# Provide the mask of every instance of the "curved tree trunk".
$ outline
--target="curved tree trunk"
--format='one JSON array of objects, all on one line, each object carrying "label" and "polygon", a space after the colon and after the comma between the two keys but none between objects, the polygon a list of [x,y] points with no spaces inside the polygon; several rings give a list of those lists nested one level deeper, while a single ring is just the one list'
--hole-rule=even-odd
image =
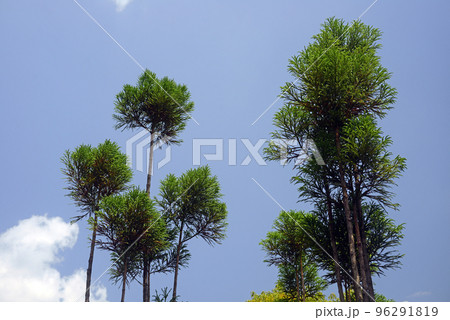
[{"label": "curved tree trunk", "polygon": [[[349,200],[347,188],[345,180],[343,165],[341,160],[339,159],[338,163],[341,188],[343,196],[343,200],[346,222],[347,231],[348,235],[348,240],[350,259],[351,266],[352,272],[354,279],[354,286],[356,302],[363,301],[361,289],[357,264],[354,237],[353,224],[352,217],[349,205]],[[335,132],[336,145],[338,157],[340,157],[341,153],[341,145],[340,140],[339,129],[340,128],[336,127]]]},{"label": "curved tree trunk", "polygon": [[90,253],[88,261],[88,266],[86,276],[86,285],[85,298],[85,302],[89,302],[90,300],[90,290],[91,282],[92,270],[94,254],[96,238],[97,222],[97,215],[98,214],[94,213],[94,222],[92,235],[91,242]]}]

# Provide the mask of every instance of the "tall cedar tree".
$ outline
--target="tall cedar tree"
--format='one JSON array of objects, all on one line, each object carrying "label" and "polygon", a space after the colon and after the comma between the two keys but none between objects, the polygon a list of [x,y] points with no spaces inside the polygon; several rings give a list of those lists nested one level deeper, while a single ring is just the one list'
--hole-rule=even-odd
[{"label": "tall cedar tree", "polygon": [[79,221],[87,216],[93,219],[92,234],[86,281],[85,301],[88,302],[90,297],[90,287],[96,237],[99,203],[104,197],[119,193],[127,188],[127,183],[132,179],[132,171],[127,165],[127,159],[125,154],[121,153],[119,147],[116,143],[107,140],[95,148],[88,145],[81,145],[72,152],[67,150],[61,159],[64,166],[62,172],[68,185],[66,188],[69,192],[68,196],[72,198],[83,214],[73,218],[73,222]]},{"label": "tall cedar tree", "polygon": [[305,231],[305,226],[304,222],[308,215],[303,212],[290,210],[289,212],[282,211],[273,226],[274,231],[268,232],[266,238],[262,240],[260,244],[263,248],[267,255],[266,262],[270,265],[275,265],[279,267],[282,278],[286,279],[288,274],[293,275],[295,280],[296,296],[299,301],[306,301],[306,297],[307,293],[305,283],[305,266],[314,263],[307,258],[307,251],[312,245],[309,237]]},{"label": "tall cedar tree", "polygon": [[176,262],[172,295],[172,301],[175,301],[177,297],[177,284],[179,265],[181,250],[186,243],[190,240],[197,237],[201,238],[211,245],[220,244],[225,237],[227,211],[225,203],[221,201],[222,195],[220,191],[220,186],[217,177],[212,175],[208,166],[204,166],[194,169],[190,169],[179,177],[170,174],[161,182],[160,189],[160,197],[159,204],[170,222],[173,228],[178,231],[178,239],[176,257]]},{"label": "tall cedar tree", "polygon": [[[123,86],[123,90],[116,96],[115,109],[115,113],[113,117],[116,121],[115,129],[143,129],[148,131],[150,135],[149,167],[147,175],[146,192],[150,198],[151,179],[153,168],[153,155],[155,145],[159,142],[170,144],[178,144],[182,142],[178,137],[179,133],[184,130],[187,121],[190,117],[189,113],[193,111],[194,103],[190,101],[190,93],[185,85],[178,84],[173,80],[166,77],[158,79],[155,74],[146,69],[139,78],[136,87],[128,84]],[[150,275],[150,261],[144,261],[143,302],[150,302],[150,291],[149,287]]]},{"label": "tall cedar tree", "polygon": [[[346,178],[346,166],[342,154],[342,129],[348,120],[361,114],[383,117],[390,106],[395,101],[396,91],[387,82],[390,78],[390,73],[381,64],[377,51],[380,47],[379,40],[382,33],[377,29],[366,25],[359,21],[354,21],[350,25],[339,19],[330,18],[323,25],[320,33],[313,37],[313,42],[297,55],[290,59],[288,70],[296,80],[285,85],[282,89],[282,97],[286,100],[287,105],[297,107],[303,114],[307,115],[308,127],[319,128],[329,135],[333,135],[335,151],[336,167],[345,215],[346,226],[348,231],[348,246],[351,263],[351,271],[356,283],[355,290],[357,301],[366,300],[360,287],[360,272],[358,268],[355,240],[354,222]],[[363,280],[363,285],[367,293],[368,284]]]},{"label": "tall cedar tree", "polygon": [[[308,147],[309,141],[314,141],[315,146],[320,150],[319,154],[323,163],[317,165],[318,159],[314,159],[314,169],[312,172],[318,177],[314,182],[320,185],[319,189],[324,193],[317,192],[316,188],[307,185],[305,189],[310,192],[311,196],[303,199],[313,199],[313,202],[326,202],[328,207],[329,222],[328,227],[329,231],[336,278],[340,301],[344,301],[344,293],[340,273],[337,252],[333,219],[331,209],[332,202],[331,195],[331,186],[328,178],[332,160],[335,155],[333,148],[334,143],[330,143],[330,140],[326,132],[317,128],[313,127],[313,119],[299,105],[287,104],[275,113],[273,124],[278,129],[271,133],[271,140],[268,146],[264,150],[266,160],[283,162],[283,164],[292,163],[297,167],[305,163],[305,157],[311,153]],[[296,182],[297,176],[294,176],[291,181]]]}]

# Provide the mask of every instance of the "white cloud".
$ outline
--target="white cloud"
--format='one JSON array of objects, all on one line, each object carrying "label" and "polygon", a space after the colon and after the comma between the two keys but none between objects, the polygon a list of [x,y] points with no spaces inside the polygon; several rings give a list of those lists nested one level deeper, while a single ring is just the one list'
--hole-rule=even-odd
[{"label": "white cloud", "polygon": [[[82,301],[84,301],[84,297],[86,277],[86,273],[84,269],[80,269],[75,272],[69,277],[66,277],[61,280],[61,292],[60,299],[63,301],[76,301],[80,299],[80,292],[81,294]],[[91,301],[107,301],[107,294],[106,289],[102,286],[94,286],[91,291]]]},{"label": "white cloud", "polygon": [[[84,270],[76,270],[71,276],[61,276],[60,272],[54,268],[54,264],[61,261],[60,252],[65,249],[73,247],[76,242],[79,230],[77,225],[66,223],[59,217],[49,218],[45,216],[33,216],[20,222],[0,235],[0,301],[75,301],[84,296],[85,274]],[[96,286],[91,292],[92,300],[106,301],[106,288]]]},{"label": "white cloud", "polygon": [[116,10],[119,12],[124,10],[125,8],[132,0],[113,0],[116,5]]}]

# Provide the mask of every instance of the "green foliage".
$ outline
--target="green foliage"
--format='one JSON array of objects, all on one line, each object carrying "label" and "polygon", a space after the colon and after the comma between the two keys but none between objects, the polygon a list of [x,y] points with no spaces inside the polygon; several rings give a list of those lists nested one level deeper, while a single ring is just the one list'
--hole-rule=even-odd
[{"label": "green foliage", "polygon": [[173,80],[166,77],[158,79],[155,74],[146,69],[140,77],[135,87],[128,84],[123,86],[123,90],[116,96],[115,111],[113,117],[116,121],[116,129],[128,129],[143,128],[152,133],[158,133],[159,138],[171,138],[165,143],[179,143],[182,141],[176,137],[186,127],[186,122],[190,117],[189,113],[193,112],[194,104],[190,100],[190,93],[185,85],[178,84]]},{"label": "green foliage", "polygon": [[189,170],[178,178],[171,173],[160,183],[160,199],[158,203],[164,213],[165,218],[172,230],[177,233],[178,239],[176,245],[175,259],[176,257],[173,293],[173,300],[177,299],[176,291],[177,287],[178,268],[183,265],[182,260],[184,255],[190,256],[187,250],[186,243],[190,240],[197,237],[201,238],[211,245],[221,242],[225,237],[227,211],[225,203],[221,201],[222,195],[220,191],[220,186],[217,177],[212,175],[208,166],[204,166]]},{"label": "green foliage", "polygon": [[288,69],[291,75],[295,78],[297,82],[288,83],[283,87],[282,97],[289,103],[300,106],[315,120],[316,124],[326,128],[333,128],[342,126],[346,120],[356,115],[368,113],[382,117],[395,101],[396,90],[387,83],[391,75],[381,64],[377,51],[381,46],[379,42],[382,33],[377,29],[364,24],[360,21],[355,21],[350,24],[346,23],[341,19],[329,18],[322,26],[321,32],[313,37],[313,42],[297,55],[290,59]]},{"label": "green foliage", "polygon": [[395,180],[400,177],[402,172],[406,169],[406,159],[402,157],[398,156],[392,159],[392,153],[387,150],[392,145],[392,139],[388,136],[382,136],[382,131],[377,125],[375,120],[369,116],[361,116],[350,119],[343,128],[342,143],[342,158],[349,168],[350,172],[353,168],[353,174],[362,184],[359,188],[360,198],[369,198],[376,201],[385,206],[395,209],[400,205],[392,202],[393,194],[389,189],[394,185],[396,185]]},{"label": "green foliage", "polygon": [[276,265],[278,268],[278,278],[277,287],[287,296],[288,300],[295,300],[299,301],[311,297],[315,297],[321,294],[320,292],[326,289],[327,283],[318,276],[318,269],[313,259],[310,259],[309,250],[313,245],[307,231],[305,222],[311,214],[300,211],[292,211],[282,211],[273,225],[274,231],[268,232],[266,237],[260,243],[267,255],[265,262],[269,265]]},{"label": "green foliage", "polygon": [[158,302],[175,302],[178,300],[179,296],[178,295],[175,299],[173,298],[172,298],[169,300],[170,291],[171,293],[172,289],[168,289],[168,287],[164,287],[161,292],[161,294],[158,293],[158,290],[155,290],[155,295],[153,295],[153,301]]},{"label": "green foliage", "polygon": [[[305,262],[303,267],[305,287],[305,301],[309,301],[309,299],[313,299],[316,301],[321,298],[325,298],[322,292],[326,290],[328,286],[327,281],[323,279],[319,276],[317,264],[310,258],[306,255],[302,258]],[[299,298],[296,287],[295,274],[296,270],[290,265],[284,264],[278,265],[278,275],[277,286],[288,295],[290,301],[300,301],[302,297]]]},{"label": "green foliage", "polygon": [[[155,144],[161,141],[168,144],[178,144],[182,141],[177,136],[186,127],[186,122],[190,117],[189,113],[193,111],[194,105],[190,100],[190,93],[185,85],[178,84],[173,80],[166,77],[159,79],[150,70],[145,70],[138,80],[136,87],[128,84],[123,86],[123,90],[116,96],[115,107],[115,113],[113,117],[116,121],[115,129],[130,129],[141,128],[146,130],[151,134],[150,143],[150,151],[149,170],[147,174],[146,192],[150,198],[151,176],[153,161],[153,152]],[[150,301],[150,291],[149,287],[150,273],[163,272],[168,272],[172,270],[175,264],[174,257],[180,257],[179,253],[175,254],[169,250],[157,254],[150,252],[144,252],[144,285],[143,301]],[[182,247],[183,260],[181,264],[186,264],[190,254]]]},{"label": "green foliage", "polygon": [[395,300],[386,298],[385,296],[381,294],[375,293],[375,298],[376,302],[395,302]]},{"label": "green foliage", "polygon": [[199,237],[206,241],[208,244],[221,243],[225,236],[226,222],[227,212],[225,203],[221,201],[222,195],[220,191],[220,186],[216,176],[212,176],[208,166],[204,166],[198,168],[189,170],[178,178],[171,173],[161,182],[160,189],[160,198],[158,202],[168,221],[178,230],[182,230],[182,243],[186,242],[195,237]]},{"label": "green foliage", "polygon": [[[298,300],[296,297],[292,296],[285,292],[284,292],[282,287],[278,283],[272,291],[264,291],[259,294],[252,291],[251,294],[251,299],[246,302],[297,302]],[[337,302],[339,301],[334,294],[330,294],[327,298],[323,293],[317,293],[316,295],[307,297],[305,302]]]},{"label": "green foliage", "polygon": [[121,153],[118,144],[107,140],[96,148],[86,145],[81,145],[72,152],[67,150],[61,159],[64,166],[62,171],[68,184],[66,188],[69,192],[68,196],[72,198],[77,206],[85,213],[74,218],[75,222],[83,218],[87,215],[91,216],[98,208],[98,204],[102,198],[125,190],[132,177],[132,171],[127,165],[127,158],[125,154]]},{"label": "green foliage", "polygon": [[282,211],[277,219],[272,226],[275,231],[268,232],[266,238],[261,241],[260,243],[269,258],[263,261],[271,265],[277,265],[286,264],[296,266],[300,263],[300,257],[309,246],[309,238],[303,228],[303,221],[305,216],[305,212],[291,210],[287,212]]},{"label": "green foliage", "polygon": [[96,214],[99,208],[99,202],[105,197],[119,193],[127,188],[127,183],[132,179],[132,171],[127,165],[127,159],[126,155],[120,152],[119,147],[116,143],[106,140],[103,144],[99,144],[97,148],[94,148],[89,145],[82,145],[78,147],[71,153],[68,149],[61,158],[63,165],[62,171],[68,184],[66,188],[69,192],[68,197],[69,195],[84,214],[72,218],[72,222],[76,222],[85,217],[94,215],[92,233],[90,254],[88,262],[85,301],[88,302],[90,295],[90,285],[95,245],[96,231]]},{"label": "green foliage", "polygon": [[364,223],[367,235],[369,259],[372,272],[378,275],[383,275],[386,270],[399,268],[404,254],[400,254],[396,248],[401,245],[401,241],[404,237],[403,231],[405,227],[404,223],[397,225],[393,219],[389,218],[386,211],[380,206],[373,203],[363,205],[363,210],[365,213],[365,219]]},{"label": "green foliage", "polygon": [[271,291],[267,291],[269,292],[264,291],[259,294],[254,293],[252,290],[251,295],[251,299],[247,301],[249,302],[291,302],[298,301],[297,299],[293,300],[291,296],[290,298],[287,293],[283,292],[283,291],[278,285]]},{"label": "green foliage", "polygon": [[[288,70],[295,80],[283,85],[281,95],[286,104],[275,114],[273,123],[276,128],[271,134],[273,140],[265,150],[265,159],[293,162],[306,151],[307,140],[313,140],[326,165],[318,165],[315,158],[294,166],[298,171],[291,181],[299,186],[299,199],[313,203],[317,209],[314,213],[321,221],[321,225],[311,231],[320,242],[329,255],[313,244],[310,249],[317,254],[320,268],[330,271],[329,277],[343,278],[345,285],[354,286],[347,273],[337,270],[330,255],[338,255],[337,259],[340,265],[355,276],[359,269],[361,274],[369,274],[369,279],[361,277],[363,285],[373,294],[371,273],[381,274],[384,269],[397,267],[401,256],[394,250],[401,238],[402,225],[398,226],[386,217],[384,207],[398,209],[398,204],[394,203],[391,189],[397,179],[406,168],[405,159],[399,156],[393,157],[388,150],[392,143],[391,137],[383,137],[381,130],[377,126],[375,118],[384,117],[395,101],[398,92],[388,84],[391,74],[381,64],[379,55],[381,32],[377,29],[357,21],[346,23],[342,19],[328,18],[319,33],[313,37],[313,42],[289,60]],[[365,205],[363,201],[374,201],[379,207]],[[365,299],[357,289],[358,300]],[[295,146],[286,144],[296,142]],[[371,263],[367,263],[369,255]],[[374,236],[378,231],[379,237]]]},{"label": "green foliage", "polygon": [[109,273],[111,282],[115,285],[123,285],[123,278],[125,270],[125,259],[127,263],[127,267],[126,271],[127,275],[126,279],[126,286],[130,285],[131,281],[135,280],[140,273],[141,269],[141,262],[139,258],[135,257],[132,259],[128,258],[124,259],[124,257],[114,252],[110,252],[110,258],[111,266],[107,273]]},{"label": "green foliage", "polygon": [[[374,203],[363,204],[363,211],[365,219],[363,226],[366,231],[369,261],[371,272],[378,275],[383,275],[386,270],[399,268],[401,264],[401,258],[404,256],[396,250],[404,236],[402,232],[404,228],[404,224],[396,225],[393,219],[389,218],[386,211],[380,206]],[[308,216],[305,222],[305,228],[319,243],[327,252],[332,252],[331,243],[328,227],[328,218],[325,207],[317,207],[313,215]],[[350,270],[350,264],[348,260],[348,249],[346,241],[347,237],[347,231],[344,220],[338,218],[343,216],[343,208],[342,206],[334,208],[333,213],[335,233],[339,262],[344,270]],[[310,251],[321,270],[327,271],[325,278],[330,284],[336,282],[333,260],[319,247],[313,246]],[[348,283],[352,282],[348,275],[341,270],[341,277]]]},{"label": "green foliage", "polygon": [[[313,132],[311,126],[312,120],[310,116],[301,106],[288,103],[281,108],[274,116],[273,124],[278,129],[271,133],[271,140],[268,146],[264,150],[265,159],[273,161],[282,160],[286,160],[286,162],[290,162],[298,158],[298,157],[303,151],[307,139],[312,137]],[[295,146],[293,143],[294,142],[298,143]],[[289,140],[291,143],[287,143]]]},{"label": "green foliage", "polygon": [[[135,187],[123,194],[110,196],[103,199],[100,204],[100,210],[97,214],[98,218],[97,228],[97,232],[100,237],[96,242],[97,246],[101,249],[110,251],[112,254],[112,259],[115,263],[111,273],[113,279],[123,279],[125,269],[134,279],[139,272],[142,254],[156,254],[166,249],[169,245],[167,238],[166,226],[156,209],[153,201],[149,199],[146,193]],[[89,221],[93,224],[93,218]],[[123,268],[126,261],[126,269]]]},{"label": "green foliage", "polygon": [[160,219],[159,215],[152,200],[150,200],[145,192],[134,186],[131,190],[121,195],[110,196],[103,199],[100,204],[100,210],[97,215],[99,219],[97,228],[98,234],[104,236],[106,240],[99,240],[98,245],[107,250],[123,252],[133,244],[137,247],[153,247],[155,250],[164,246],[164,240],[167,236],[166,234],[164,220]]}]

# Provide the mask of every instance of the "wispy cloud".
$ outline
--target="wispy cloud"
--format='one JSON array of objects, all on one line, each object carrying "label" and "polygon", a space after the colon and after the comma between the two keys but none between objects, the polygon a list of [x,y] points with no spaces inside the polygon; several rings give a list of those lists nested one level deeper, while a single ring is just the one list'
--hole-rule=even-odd
[{"label": "wispy cloud", "polygon": [[123,11],[128,4],[131,3],[132,0],[113,0],[116,5],[116,10],[119,12]]},{"label": "wispy cloud", "polygon": [[[80,268],[68,276],[62,276],[54,266],[57,262],[61,261],[61,251],[73,247],[76,242],[79,230],[77,225],[64,222],[61,217],[33,216],[20,222],[15,226],[0,234],[0,301],[17,301],[21,302],[44,301],[76,301],[85,291],[85,271]],[[92,289],[93,300],[106,301],[106,289],[102,286],[97,286]]]}]

